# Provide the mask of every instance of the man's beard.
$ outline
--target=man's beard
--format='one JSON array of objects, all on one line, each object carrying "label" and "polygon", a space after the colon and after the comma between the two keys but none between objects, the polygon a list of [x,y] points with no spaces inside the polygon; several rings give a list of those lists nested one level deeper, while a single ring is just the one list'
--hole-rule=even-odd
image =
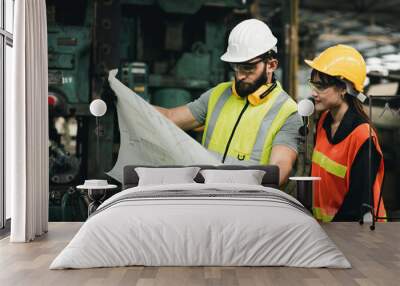
[{"label": "man's beard", "polygon": [[267,83],[267,76],[265,70],[264,71],[253,83],[246,83],[241,80],[239,82],[235,76],[235,87],[237,94],[241,97],[246,97],[255,91],[262,85]]}]

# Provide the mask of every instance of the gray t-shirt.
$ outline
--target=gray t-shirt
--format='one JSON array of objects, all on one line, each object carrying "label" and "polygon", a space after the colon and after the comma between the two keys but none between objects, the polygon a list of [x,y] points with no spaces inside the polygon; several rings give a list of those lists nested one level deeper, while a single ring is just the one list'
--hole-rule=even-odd
[{"label": "gray t-shirt", "polygon": [[[300,140],[299,128],[303,125],[303,121],[300,115],[296,112],[289,116],[285,123],[278,132],[275,137],[272,144],[273,146],[278,145],[284,145],[298,152],[299,138]],[[196,100],[187,104],[188,107],[194,117],[199,123],[204,124],[206,119],[208,106],[208,101],[213,89],[210,89],[204,93]]]},{"label": "gray t-shirt", "polygon": [[197,99],[192,102],[188,103],[187,105],[192,114],[196,120],[198,122],[202,124],[203,125],[205,124],[208,106],[209,99],[213,89],[210,89],[204,93]]}]

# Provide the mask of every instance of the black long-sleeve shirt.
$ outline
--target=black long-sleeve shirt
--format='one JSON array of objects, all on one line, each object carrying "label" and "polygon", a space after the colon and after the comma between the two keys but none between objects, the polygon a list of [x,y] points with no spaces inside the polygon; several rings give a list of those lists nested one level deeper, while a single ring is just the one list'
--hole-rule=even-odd
[{"label": "black long-sleeve shirt", "polygon": [[[345,197],[342,205],[332,221],[355,221],[360,219],[360,216],[364,214],[366,210],[361,208],[363,203],[372,205],[371,197],[372,189],[380,164],[381,156],[378,152],[374,143],[372,144],[371,161],[371,188],[368,192],[369,186],[368,174],[369,166],[369,140],[366,140],[360,148],[353,162],[350,174],[350,178],[349,191]],[[333,119],[329,112],[326,118],[322,125],[326,132],[328,140],[331,144],[338,144],[343,140],[359,125],[367,122],[364,118],[360,116],[354,108],[349,107],[332,139],[331,132],[331,126]]]}]

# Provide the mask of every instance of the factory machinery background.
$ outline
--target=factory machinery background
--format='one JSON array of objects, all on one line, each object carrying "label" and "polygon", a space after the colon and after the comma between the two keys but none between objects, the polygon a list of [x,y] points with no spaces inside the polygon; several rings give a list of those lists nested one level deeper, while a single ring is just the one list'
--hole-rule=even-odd
[{"label": "factory machinery background", "polygon": [[[355,34],[346,32],[354,26],[345,25],[347,21],[336,21],[344,13],[318,14],[312,9],[319,1],[304,1],[301,14],[299,0],[269,1],[224,0],[82,0],[78,1],[60,0],[47,0],[49,69],[50,197],[49,221],[82,221],[86,219],[88,200],[84,194],[76,190],[75,186],[82,183],[86,178],[103,178],[112,180],[103,173],[111,169],[117,157],[119,146],[119,134],[113,96],[107,85],[108,70],[116,67],[120,69],[120,78],[122,82],[152,104],[167,107],[174,107],[191,101],[216,84],[232,77],[230,70],[219,58],[226,48],[227,37],[231,28],[241,20],[251,17],[260,18],[269,24],[279,40],[279,58],[281,67],[278,72],[278,77],[289,94],[299,98],[306,97],[309,92],[304,89],[309,71],[299,66],[304,58],[312,58],[315,54],[340,35],[342,42],[351,43],[352,36],[358,44]],[[399,196],[394,190],[400,183],[400,171],[396,164],[400,158],[399,149],[388,143],[399,142],[399,131],[392,119],[379,117],[380,123],[378,127],[382,138],[387,169],[384,195],[389,211],[400,209]],[[95,118],[89,114],[89,103],[96,98],[101,98],[107,102],[108,111],[100,120],[100,126],[96,129]],[[373,83],[397,81],[396,70],[378,71],[374,60],[376,76],[372,79]],[[383,41],[368,46],[371,58],[384,57]],[[96,146],[97,134],[100,140],[101,162],[96,161]],[[378,101],[375,113],[380,113],[386,106]],[[201,138],[201,130],[188,133],[196,139]],[[294,186],[288,184],[287,191],[291,192]],[[396,102],[391,100],[391,109],[395,108]],[[297,165],[302,166],[303,155]],[[398,45],[394,44],[395,50],[400,51]],[[342,29],[338,22],[344,22]],[[363,35],[371,31],[362,31]],[[302,167],[297,174],[302,174]],[[387,35],[387,30],[381,33]]]},{"label": "factory machinery background", "polygon": [[[245,1],[228,0],[220,1],[127,0],[115,1],[47,1],[48,19],[50,146],[50,220],[85,220],[87,199],[74,188],[86,178],[106,178],[104,172],[110,170],[116,158],[119,146],[118,128],[112,94],[110,94],[106,81],[108,69],[119,67],[122,82],[152,104],[167,107],[173,107],[189,102],[214,85],[229,78],[228,70],[219,59],[225,48],[227,29],[241,20],[250,16],[250,4]],[[100,120],[100,127],[96,129],[94,117],[89,114],[89,103],[96,98],[101,98],[108,103],[108,112]],[[96,132],[99,136],[101,160],[96,163]],[[197,139],[199,135],[193,131],[192,136]]]}]

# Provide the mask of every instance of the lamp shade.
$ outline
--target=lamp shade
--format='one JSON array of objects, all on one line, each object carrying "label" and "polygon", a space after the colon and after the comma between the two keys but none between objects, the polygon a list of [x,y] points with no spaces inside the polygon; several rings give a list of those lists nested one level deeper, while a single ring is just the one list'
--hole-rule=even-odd
[{"label": "lamp shade", "polygon": [[314,105],[312,101],[308,99],[302,99],[298,104],[298,113],[302,116],[310,116],[314,111]]},{"label": "lamp shade", "polygon": [[94,99],[90,104],[90,110],[91,114],[97,117],[101,117],[102,116],[106,113],[107,109],[107,105],[106,104],[103,100],[99,99]]}]

